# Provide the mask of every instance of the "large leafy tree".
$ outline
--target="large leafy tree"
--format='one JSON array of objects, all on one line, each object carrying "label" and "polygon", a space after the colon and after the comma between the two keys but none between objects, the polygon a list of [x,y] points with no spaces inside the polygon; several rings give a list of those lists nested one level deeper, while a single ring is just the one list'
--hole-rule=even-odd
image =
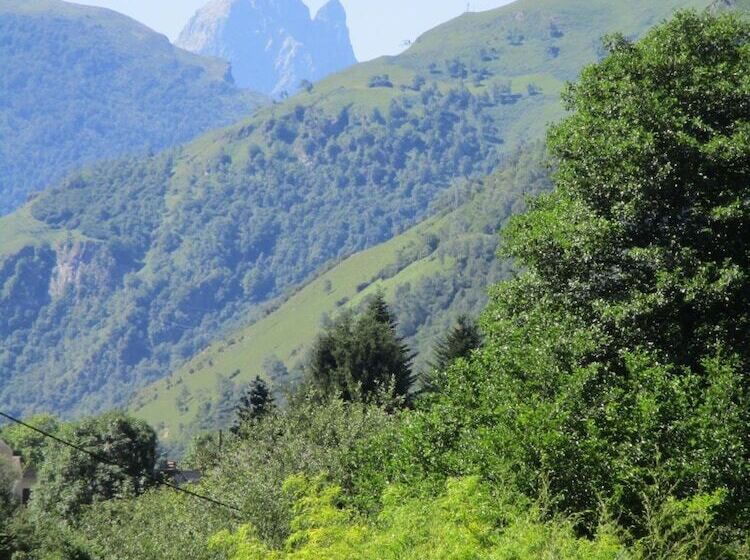
[{"label": "large leafy tree", "polygon": [[524,279],[540,297],[552,297],[596,328],[611,357],[624,348],[647,344],[676,364],[697,367],[708,349],[721,345],[748,364],[750,332],[748,261],[750,174],[750,60],[747,24],[732,15],[719,18],[684,12],[636,45],[616,36],[607,40],[611,55],[599,65],[587,68],[578,84],[569,88],[564,98],[573,115],[549,133],[549,146],[559,163],[556,192],[538,199],[533,211],[518,219],[506,235],[505,253],[520,260],[531,272]]},{"label": "large leafy tree", "polygon": [[347,401],[365,401],[390,392],[394,396],[407,396],[413,383],[411,368],[412,356],[398,333],[395,320],[382,295],[378,294],[368,302],[364,311],[358,317],[350,312],[344,313],[320,334],[313,348],[307,370],[310,381],[323,395],[340,397]]},{"label": "large leafy tree", "polygon": [[70,447],[55,443],[51,444],[45,453],[44,462],[40,470],[38,487],[32,496],[31,509],[35,515],[51,515],[70,520],[78,515],[84,505],[113,498],[136,495],[149,486],[155,465],[157,437],[152,428],[142,421],[136,420],[119,413],[109,413],[98,417],[84,420],[79,423],[64,426],[58,434],[60,438],[91,452],[93,456]]},{"label": "large leafy tree", "polygon": [[503,253],[523,266],[524,274],[495,288],[482,322],[487,344],[471,361],[450,369],[439,402],[413,420],[405,446],[418,472],[451,475],[478,472],[495,481],[512,480],[530,494],[553,490],[564,509],[594,513],[604,496],[620,517],[637,528],[647,512],[648,494],[674,493],[679,497],[721,488],[726,494],[722,514],[730,526],[749,527],[750,429],[750,161],[750,25],[741,18],[682,12],[635,44],[616,36],[607,41],[609,53],[601,63],[588,68],[564,96],[571,115],[551,131],[548,144],[557,164],[556,191],[539,199],[505,231]]}]

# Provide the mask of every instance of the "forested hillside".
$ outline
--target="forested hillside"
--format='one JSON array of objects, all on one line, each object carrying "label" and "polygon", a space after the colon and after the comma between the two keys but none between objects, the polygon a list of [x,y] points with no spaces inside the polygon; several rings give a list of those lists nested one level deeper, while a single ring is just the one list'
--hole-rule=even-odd
[{"label": "forested hillside", "polygon": [[229,427],[234,419],[234,409],[247,385],[257,376],[265,377],[277,395],[282,396],[299,377],[315,337],[321,327],[347,308],[358,309],[369,297],[382,292],[393,309],[399,332],[415,355],[414,370],[428,372],[436,340],[451,328],[459,316],[477,317],[487,303],[487,286],[511,275],[511,263],[496,258],[497,232],[510,217],[524,209],[525,198],[550,189],[549,169],[542,144],[527,147],[510,158],[500,170],[482,181],[467,181],[447,190],[436,203],[436,215],[383,244],[353,255],[317,277],[267,314],[250,325],[232,332],[177,369],[173,374],[141,391],[129,406],[133,413],[155,427],[163,445],[175,454],[189,442],[191,436],[204,431]]},{"label": "forested hillside", "polygon": [[524,0],[497,10],[463,16],[423,36],[404,55],[355,66],[278,105],[267,107],[240,125],[209,134],[182,149],[145,159],[103,166],[72,177],[19,212],[1,221],[0,276],[2,402],[17,411],[53,410],[69,414],[94,411],[125,404],[136,390],[162,377],[201,350],[233,323],[262,317],[263,306],[310,279],[328,263],[387,240],[432,214],[432,203],[458,179],[489,174],[525,140],[539,139],[546,123],[562,113],[557,94],[565,79],[574,79],[582,65],[602,55],[599,36],[615,28],[636,36],[680,6],[706,6],[702,1],[636,2],[615,10],[609,1]]},{"label": "forested hillside", "polygon": [[[0,428],[0,435],[39,469],[39,483],[25,509],[6,491],[8,471],[0,467],[0,555],[15,559],[224,560],[447,560],[750,560],[750,239],[750,21],[736,16],[684,10],[634,42],[620,33],[606,39],[603,60],[586,67],[564,94],[568,115],[548,130],[547,153],[554,162],[553,187],[532,198],[526,209],[503,223],[498,259],[513,259],[518,273],[492,287],[477,331],[465,320],[441,334],[427,384],[417,388],[410,350],[398,330],[394,310],[378,292],[322,325],[300,370],[301,380],[281,401],[260,377],[253,380],[236,408],[230,432],[203,434],[194,440],[182,462],[183,469],[199,469],[200,481],[180,487],[165,485],[191,474],[172,464],[158,466],[156,432],[144,422],[116,412],[68,423],[44,416]],[[521,158],[475,193],[477,204],[506,203],[538,162],[538,154]]]},{"label": "forested hillside", "polygon": [[128,154],[144,154],[184,142],[212,128],[228,125],[252,113],[264,100],[263,96],[238,90],[233,84],[228,65],[222,61],[193,55],[172,46],[167,38],[128,18],[112,11],[53,0],[1,0],[0,8],[0,216],[22,205],[29,194],[48,187],[82,165]]}]

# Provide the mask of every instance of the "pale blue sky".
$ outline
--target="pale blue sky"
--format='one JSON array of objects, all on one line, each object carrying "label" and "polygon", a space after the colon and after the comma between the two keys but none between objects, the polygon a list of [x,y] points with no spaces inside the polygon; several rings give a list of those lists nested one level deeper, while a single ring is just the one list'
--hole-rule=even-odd
[{"label": "pale blue sky", "polygon": [[[468,0],[341,0],[348,12],[348,20],[355,52],[360,62],[386,54],[396,54],[403,50],[402,43],[406,40],[413,40],[425,31],[466,11]],[[108,7],[137,19],[174,40],[183,26],[196,10],[209,0],[78,0],[78,3]],[[513,0],[470,0],[469,5],[472,11],[488,10],[509,3]],[[326,0],[304,0],[310,7],[313,14],[324,4]]]}]

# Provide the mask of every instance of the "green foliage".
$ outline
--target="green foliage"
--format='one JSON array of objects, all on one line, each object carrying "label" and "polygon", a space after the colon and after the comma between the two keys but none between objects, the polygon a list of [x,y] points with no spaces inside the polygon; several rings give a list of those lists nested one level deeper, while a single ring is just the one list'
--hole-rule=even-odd
[{"label": "green foliage", "polygon": [[12,560],[92,560],[96,559],[87,550],[86,543],[76,531],[68,525],[62,524],[54,520],[45,520],[41,522],[27,511],[21,509],[10,523],[10,532],[11,538],[7,553]]},{"label": "green foliage", "polygon": [[156,436],[152,429],[143,422],[130,418],[119,413],[108,413],[102,416],[63,426],[59,433],[60,438],[81,447],[114,464],[107,464],[99,459],[67,446],[59,444],[49,444],[44,454],[44,461],[38,475],[38,488],[33,492],[30,508],[38,520],[48,515],[52,519],[59,518],[71,520],[81,512],[81,508],[88,504],[117,497],[136,495],[149,486],[155,463],[156,445]]},{"label": "green foliage", "polygon": [[[5,442],[17,453],[22,457],[24,466],[28,468],[38,469],[43,463],[46,450],[50,440],[46,437],[23,426],[14,423],[4,426],[0,432],[0,440]],[[23,419],[25,423],[44,431],[49,434],[55,435],[61,428],[60,420],[50,415],[42,414]]]},{"label": "green foliage", "polygon": [[[279,387],[286,380],[296,380],[295,372],[313,344],[321,325],[321,317],[334,317],[341,313],[341,300],[346,308],[356,308],[379,290],[383,291],[398,324],[399,334],[416,354],[413,371],[425,370],[432,357],[433,341],[453,327],[458,315],[478,316],[487,303],[487,286],[511,275],[510,262],[497,259],[497,232],[511,215],[524,209],[524,196],[543,192],[551,188],[543,146],[535,145],[507,159],[500,171],[481,181],[462,182],[451,187],[436,203],[437,216],[372,249],[358,253],[340,263],[291,296],[276,309],[249,326],[233,332],[179,368],[167,379],[154,384],[141,393],[131,407],[135,414],[158,426],[163,443],[173,448],[182,446],[196,432],[229,426],[213,421],[222,415],[216,412],[235,404],[236,398],[228,403],[221,401],[214,382],[220,376],[228,377],[237,386],[249,383],[260,373]],[[192,398],[186,400],[185,411],[177,410],[173,404],[186,386]],[[271,352],[286,364],[286,374],[276,361],[267,359]]]},{"label": "green foliage", "polygon": [[13,535],[9,527],[12,516],[18,506],[17,500],[12,491],[13,486],[17,479],[18,473],[14,472],[13,466],[3,457],[0,457],[0,558],[4,558],[9,556],[13,545]]},{"label": "green foliage", "polygon": [[[1,402],[17,411],[51,410],[68,413],[91,413],[125,404],[135,391],[160,378],[200,352],[227,327],[260,319],[264,305],[300,286],[336,260],[385,241],[431,214],[431,204],[457,179],[492,172],[516,147],[540,138],[547,123],[560,115],[558,93],[564,81],[574,79],[583,64],[596,59],[598,36],[615,26],[635,37],[679,5],[706,6],[710,0],[635,0],[614,10],[607,0],[536,0],[525,5],[523,22],[516,17],[517,6],[464,16],[422,37],[402,56],[356,66],[316,84],[312,93],[304,92],[229,129],[206,136],[179,152],[158,185],[149,178],[162,173],[162,157],[76,180],[54,193],[42,195],[27,212],[29,227],[18,234],[19,215],[0,221],[2,261],[17,259],[20,252],[38,244],[46,259],[36,273],[3,271],[0,285],[11,277],[39,289],[23,304],[22,327],[0,332]],[[55,277],[56,264],[74,256],[77,274]],[[367,88],[370,76],[388,74],[394,88]],[[454,78],[444,71],[446,60],[457,62],[469,79]],[[137,209],[140,197],[157,204],[123,214],[122,201]],[[523,90],[531,80],[543,87],[543,95],[527,95]],[[510,46],[505,39],[510,31],[524,36],[523,46]],[[119,257],[122,240],[134,258],[122,266]],[[86,241],[72,252],[65,238]],[[417,76],[430,77],[417,91],[412,87]],[[133,253],[129,240],[148,240]],[[41,388],[31,396],[20,387],[33,385]],[[149,217],[153,210],[161,215],[155,227]],[[558,23],[557,33],[549,33],[550,20]],[[124,221],[141,224],[134,233]],[[552,47],[561,55],[553,59],[547,54]]]},{"label": "green foliage", "polygon": [[249,386],[240,400],[235,412],[237,417],[233,428],[233,432],[238,433],[245,429],[251,429],[254,423],[274,411],[275,405],[274,398],[266,382],[261,377],[257,377]]},{"label": "green foliage", "polygon": [[0,95],[4,102],[0,109],[0,216],[25,203],[29,194],[47,187],[81,166],[127,154],[139,154],[184,142],[211,128],[227,125],[250,113],[263,102],[263,96],[237,90],[231,80],[226,63],[193,55],[172,46],[164,37],[136,22],[112,11],[80,6],[53,0],[12,0],[0,6],[0,57],[3,61]]},{"label": "green foliage", "polygon": [[[399,390],[392,400],[353,398],[364,387],[375,393],[372,373],[379,347],[388,347],[398,366],[408,361],[384,294],[371,300],[359,318],[350,311],[331,324],[313,352],[314,379],[333,397],[321,400],[316,392],[292,394],[286,408],[256,418],[251,429],[225,440],[198,439],[194,460],[206,468],[199,489],[240,509],[240,520],[188,505],[184,497],[115,483],[111,492],[79,497],[66,522],[40,524],[38,550],[48,551],[55,542],[66,558],[91,556],[231,558],[400,558],[710,560],[748,558],[750,453],[748,230],[750,24],[733,16],[712,17],[685,11],[636,43],[614,36],[601,63],[587,69],[566,96],[573,115],[550,132],[550,146],[556,158],[557,191],[540,197],[505,230],[503,255],[514,258],[521,273],[493,288],[481,325],[485,344],[441,371],[439,389],[412,410],[399,409]],[[353,309],[389,280],[409,277],[411,265],[442,251],[450,221],[426,228],[377,279],[352,277]],[[94,479],[76,458],[49,447],[41,469],[57,495],[33,501],[31,520],[43,509],[69,505],[77,487]],[[518,50],[535,39],[518,17],[500,37]],[[284,144],[300,139],[295,123],[274,121],[264,132]],[[514,170],[519,183],[543,188],[547,181],[537,166]],[[314,285],[313,296],[343,301],[331,276]],[[393,102],[386,117],[373,111],[373,123],[408,119],[409,108]],[[519,201],[505,190],[499,199],[476,196],[474,204],[503,201],[502,221]],[[222,401],[232,396],[239,373],[214,379]],[[101,444],[134,453],[115,435],[102,442],[91,436],[82,445]],[[62,223],[77,219],[48,205],[39,208]],[[567,36],[560,23],[542,27],[556,41]],[[241,278],[242,290],[258,285],[260,271]],[[421,309],[392,283],[394,300]],[[487,228],[497,224],[498,214],[476,212]],[[460,59],[448,61],[448,71],[472,72]],[[216,165],[232,167],[233,155],[221,152]],[[52,473],[73,473],[64,490]],[[144,435],[153,465],[153,432]],[[328,125],[337,128],[350,115],[342,113]],[[103,487],[116,474],[103,470]],[[174,197],[164,203],[179,216]],[[185,380],[173,381],[181,395]],[[144,527],[154,532],[138,540]]]},{"label": "green foliage", "polygon": [[356,318],[352,312],[346,312],[325,329],[313,346],[306,372],[310,383],[325,397],[340,397],[347,401],[369,402],[387,392],[394,397],[408,397],[413,380],[409,350],[397,334],[395,322],[382,294],[376,294],[367,304],[365,310]]},{"label": "green foliage", "polygon": [[387,74],[377,75],[370,78],[368,84],[369,88],[382,87],[392,88],[393,84],[390,80]]},{"label": "green foliage", "polygon": [[120,560],[141,560],[145,559],[174,560],[208,560],[222,558],[220,554],[210,551],[205,543],[214,532],[232,525],[225,510],[213,506],[197,503],[195,499],[168,489],[149,491],[137,498],[117,499],[98,503],[86,510],[79,520],[77,531],[86,542],[86,548],[94,558],[116,558]]},{"label": "green foliage", "polygon": [[611,43],[612,54],[600,64],[585,70],[579,83],[569,89],[565,99],[574,115],[550,131],[549,147],[559,159],[556,193],[537,202],[535,209],[507,231],[505,252],[529,266],[545,291],[558,297],[579,316],[594,324],[613,345],[604,354],[650,342],[677,364],[696,367],[708,349],[722,344],[747,356],[748,316],[748,280],[743,260],[747,250],[748,211],[743,202],[749,195],[743,183],[749,172],[746,106],[750,103],[750,86],[745,79],[750,62],[747,50],[749,27],[736,17],[713,18],[684,12],[634,45],[616,37]]},{"label": "green foliage", "polygon": [[434,357],[430,365],[431,370],[427,374],[423,374],[421,392],[430,393],[440,390],[440,378],[443,372],[449,368],[455,361],[461,358],[468,358],[472,352],[481,346],[482,340],[481,334],[476,324],[467,316],[461,315],[450,332],[437,342],[433,351]]},{"label": "green foliage", "polygon": [[371,559],[432,560],[456,558],[475,559],[517,559],[556,558],[568,560],[579,559],[620,559],[629,557],[616,537],[604,532],[594,541],[577,538],[570,523],[563,520],[545,522],[538,509],[522,505],[506,496],[494,496],[476,479],[450,480],[446,485],[444,492],[436,498],[414,497],[403,488],[393,487],[383,496],[383,508],[376,521],[360,518],[354,511],[340,508],[340,489],[323,485],[318,481],[297,477],[288,480],[286,487],[296,498],[293,532],[282,550],[269,550],[256,538],[252,527],[242,527],[235,534],[224,530],[211,540],[212,548],[222,551],[232,560],[269,559]]},{"label": "green foliage", "polygon": [[259,419],[246,439],[227,441],[216,465],[207,472],[201,484],[203,490],[241,508],[243,518],[255,526],[260,537],[269,544],[280,544],[289,535],[293,500],[283,492],[284,480],[298,472],[314,477],[324,472],[333,481],[346,490],[349,502],[359,509],[367,511],[376,508],[380,493],[386,483],[384,469],[386,458],[381,451],[391,447],[399,417],[386,412],[387,405],[378,406],[359,403],[346,403],[338,399],[331,399],[321,404],[318,397],[301,395],[296,398],[293,407]]},{"label": "green foliage", "polygon": [[[35,382],[43,389],[29,396],[14,383],[2,384],[3,400],[25,410],[33,401],[44,409],[97,411],[123,405],[133,392],[195,354],[232,319],[246,314],[249,321],[263,316],[263,306],[308,279],[330,261],[384,241],[430,213],[430,203],[458,177],[489,172],[499,164],[502,145],[490,117],[491,107],[467,90],[443,92],[434,87],[394,101],[390,117],[381,122],[346,108],[333,115],[311,108],[277,117],[262,114],[246,130],[227,132],[240,153],[207,155],[197,144],[198,158],[166,154],[139,162],[126,161],[89,171],[40,196],[31,206],[33,217],[51,227],[80,234],[84,239],[60,243],[40,257],[33,252],[12,256],[0,266],[2,285],[39,287],[30,299],[0,298],[0,308],[8,307],[23,320],[14,328],[3,331],[0,340],[0,370],[6,378],[22,375],[26,383]],[[79,274],[58,276],[56,263],[72,259]],[[65,371],[51,380],[49,371]]]},{"label": "green foliage", "polygon": [[446,371],[444,391],[433,406],[410,419],[404,440],[406,458],[395,459],[399,473],[418,478],[478,474],[491,481],[510,480],[530,496],[547,489],[560,499],[558,507],[582,514],[582,524],[591,528],[600,499],[610,500],[615,516],[638,532],[646,530],[644,494],[652,480],[660,479],[679,500],[702,492],[727,491],[715,523],[747,531],[750,516],[746,480],[750,472],[748,354],[750,326],[747,244],[750,223],[747,206],[749,162],[747,108],[750,26],[734,16],[713,17],[687,12],[654,30],[642,42],[612,41],[612,52],[601,64],[588,68],[567,96],[573,115],[550,132],[550,147],[558,158],[557,191],[539,199],[505,231],[504,254],[515,257],[527,272],[494,288],[481,326],[487,337],[485,348]]}]

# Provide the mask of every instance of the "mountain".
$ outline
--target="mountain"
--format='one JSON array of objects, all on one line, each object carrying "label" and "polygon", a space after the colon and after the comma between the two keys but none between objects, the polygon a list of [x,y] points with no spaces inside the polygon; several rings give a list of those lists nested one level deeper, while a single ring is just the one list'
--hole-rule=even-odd
[{"label": "mountain", "polygon": [[160,149],[186,141],[209,129],[229,124],[251,113],[263,100],[262,96],[239,90],[233,83],[226,62],[194,55],[173,47],[166,38],[131,19],[110,10],[77,5],[57,0],[0,0],[0,215],[21,205],[29,194],[57,182],[72,170],[99,160]]},{"label": "mountain", "polygon": [[294,291],[343,258],[385,242],[437,213],[443,196],[471,178],[489,175],[507,162],[509,154],[541,138],[546,124],[563,114],[558,95],[566,80],[574,79],[583,65],[600,55],[598,36],[614,30],[635,37],[680,7],[707,7],[708,0],[635,1],[615,5],[605,0],[522,0],[498,10],[464,15],[424,35],[405,54],[357,65],[280,104],[265,107],[242,123],[206,135],[184,147],[144,159],[123,160],[73,175],[0,223],[0,403],[16,413],[46,410],[72,415],[126,405],[136,391],[163,378],[225,334],[260,319]]},{"label": "mountain", "polygon": [[240,86],[260,91],[278,98],[297,91],[302,80],[314,82],[356,63],[349,35],[345,11],[339,0],[330,0],[312,19],[308,7],[300,0],[213,0],[195,14],[181,33],[176,44],[191,52],[223,58],[231,63],[233,75]]}]

